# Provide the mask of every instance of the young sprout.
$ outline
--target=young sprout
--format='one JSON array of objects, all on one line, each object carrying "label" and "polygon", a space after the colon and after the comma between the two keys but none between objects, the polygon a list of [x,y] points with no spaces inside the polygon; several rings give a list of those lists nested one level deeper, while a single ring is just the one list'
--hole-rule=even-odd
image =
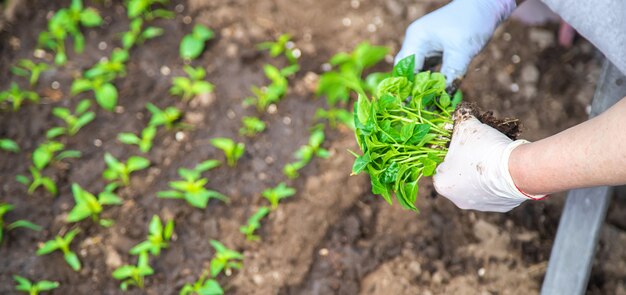
[{"label": "young sprout", "polygon": [[10,139],[6,138],[0,138],[0,150],[3,150],[9,152],[18,153],[20,150],[20,148],[18,144],[14,141]]},{"label": "young sprout", "polygon": [[41,292],[48,291],[58,288],[60,285],[58,282],[45,280],[36,282],[34,283],[24,277],[18,275],[14,275],[13,277],[17,284],[15,287],[15,291],[21,291],[29,294],[30,295],[37,295]]},{"label": "young sprout", "polygon": [[125,64],[129,56],[127,51],[118,48],[113,51],[110,59],[102,60],[98,62],[95,66],[85,72],[82,78],[74,80],[71,87],[71,94],[74,95],[88,91],[93,91],[97,102],[104,110],[112,111],[117,104],[118,96],[118,90],[112,82],[115,78],[126,75],[126,68]]},{"label": "young sprout", "polygon": [[344,125],[353,130],[354,130],[354,123],[353,114],[345,109],[337,108],[331,108],[327,110],[319,108],[316,112],[315,119],[319,120],[322,119],[326,119],[331,128],[337,128],[338,124]]},{"label": "young sprout", "polygon": [[0,203],[0,245],[3,240],[4,233],[18,228],[25,228],[30,229],[35,231],[39,231],[42,229],[40,226],[25,220],[18,220],[11,223],[6,223],[4,219],[4,215],[8,212],[12,211],[15,207],[13,205],[6,203]]},{"label": "young sprout", "polygon": [[136,286],[142,289],[144,288],[145,277],[154,274],[154,271],[150,265],[149,266],[148,253],[146,252],[139,253],[137,265],[124,265],[114,270],[112,274],[113,278],[117,279],[122,281],[120,288],[125,291],[127,290],[129,286]]},{"label": "young sprout", "polygon": [[41,170],[48,166],[52,161],[57,162],[69,158],[77,158],[81,157],[81,152],[74,150],[62,150],[66,147],[62,143],[55,141],[48,141],[39,145],[35,150],[32,155],[32,162],[36,169]]},{"label": "young sprout", "polygon": [[242,118],[242,122],[243,126],[239,131],[239,134],[242,135],[251,137],[256,135],[259,133],[263,132],[265,130],[266,126],[265,122],[256,117],[252,117],[246,116]]},{"label": "young sprout", "polygon": [[74,183],[72,185],[72,192],[76,203],[73,209],[71,210],[66,219],[67,222],[77,222],[85,219],[91,216],[92,220],[104,227],[109,227],[113,224],[113,220],[100,218],[100,214],[102,211],[104,205],[122,205],[122,200],[112,191],[104,191],[99,194],[97,198],[89,192],[83,189],[78,184]]},{"label": "young sprout", "polygon": [[201,178],[201,173],[214,168],[220,165],[220,162],[216,160],[208,160],[199,164],[193,169],[179,168],[178,173],[183,180],[169,182],[169,185],[172,190],[158,192],[157,196],[161,198],[184,199],[191,205],[195,207],[205,209],[209,200],[213,198],[224,201],[228,201],[228,198],[217,191],[206,189],[205,186],[209,180],[205,178]]},{"label": "young sprout", "polygon": [[244,105],[256,105],[259,112],[263,112],[270,104],[278,102],[286,94],[288,87],[288,80],[286,78],[294,74],[299,70],[299,66],[296,64],[280,69],[268,64],[264,66],[264,72],[266,76],[271,82],[268,86],[260,88],[254,86],[250,89],[254,95],[253,97],[249,97],[244,100]]},{"label": "young sprout", "polygon": [[169,248],[169,243],[173,234],[174,224],[174,220],[169,220],[164,227],[158,215],[153,215],[152,219],[149,225],[149,230],[148,239],[140,243],[135,246],[130,250],[130,254],[134,255],[138,255],[143,252],[148,252],[154,256],[160,255],[161,249]]},{"label": "young sprout", "polygon": [[94,120],[96,116],[94,112],[88,110],[91,105],[91,101],[85,99],[80,102],[75,109],[74,115],[72,114],[70,109],[61,107],[56,107],[52,110],[53,115],[63,120],[67,126],[63,127],[55,127],[48,130],[46,135],[49,140],[65,134],[72,136],[76,134],[82,127]]},{"label": "young sprout", "polygon": [[12,82],[9,89],[4,91],[0,92],[0,104],[6,101],[10,101],[12,103],[13,111],[18,111],[25,100],[29,100],[35,102],[35,103],[39,102],[40,98],[36,92],[24,90],[20,89],[17,83]]},{"label": "young sprout", "polygon": [[168,129],[172,129],[177,121],[181,118],[182,112],[178,109],[174,107],[168,107],[163,110],[160,109],[151,103],[147,103],[146,107],[152,115],[148,125],[153,127],[164,126]]},{"label": "young sprout", "polygon": [[290,64],[295,64],[299,56],[299,50],[293,46],[295,45],[291,40],[291,35],[287,34],[282,34],[275,41],[271,41],[263,42],[257,45],[258,50],[268,50],[271,57],[276,57],[284,53],[285,58],[286,57]]},{"label": "young sprout", "polygon": [[277,187],[267,189],[263,191],[262,196],[270,202],[272,209],[277,209],[278,205],[281,200],[295,195],[296,191],[294,188],[289,187],[288,188],[284,182],[276,186]]},{"label": "young sprout", "polygon": [[69,247],[75,236],[79,233],[79,229],[73,229],[63,236],[58,235],[52,240],[50,240],[40,245],[40,246],[36,253],[39,256],[48,254],[58,250],[62,251],[65,260],[71,268],[75,271],[81,270],[81,264],[75,252],[71,251]]},{"label": "young sprout", "polygon": [[255,234],[256,230],[261,227],[261,219],[262,219],[269,214],[270,210],[268,207],[260,207],[255,214],[251,216],[248,220],[246,225],[240,227],[240,232],[246,235],[246,239],[252,241],[256,241],[261,238]]},{"label": "young sprout", "polygon": [[206,71],[201,67],[194,68],[185,64],[184,71],[188,74],[189,78],[183,77],[174,77],[172,81],[172,86],[170,89],[170,93],[173,95],[181,96],[183,100],[187,101],[198,95],[209,93],[213,91],[214,86],[210,83],[204,80],[206,75]]},{"label": "young sprout", "polygon": [[242,263],[244,256],[240,253],[230,249],[226,247],[218,241],[214,240],[210,240],[210,243],[216,252],[214,258],[210,262],[210,273],[212,277],[217,277],[224,269],[228,275],[233,269],[239,269],[242,267]]},{"label": "young sprout", "polygon": [[32,195],[39,187],[43,186],[48,192],[54,196],[56,196],[58,192],[56,184],[51,177],[43,176],[41,170],[36,169],[36,168],[31,166],[29,169],[31,176],[32,180],[24,175],[17,175],[16,179],[19,183],[23,184],[28,187],[27,192]]},{"label": "young sprout", "polygon": [[224,292],[220,285],[216,280],[212,279],[207,279],[209,273],[205,270],[199,278],[193,285],[188,283],[184,285],[178,295],[223,295]]},{"label": "young sprout", "polygon": [[163,29],[157,27],[149,26],[142,30],[143,26],[143,19],[137,18],[132,20],[130,24],[129,31],[123,33],[121,39],[124,50],[130,50],[134,45],[138,44],[142,44],[147,40],[155,38],[163,34]]},{"label": "young sprout", "polygon": [[210,40],[214,38],[214,32],[210,29],[200,24],[196,24],[193,29],[191,34],[185,35],[181,41],[179,51],[181,58],[193,60],[194,59],[201,55],[205,48],[205,43]]},{"label": "young sprout", "polygon": [[36,85],[42,72],[47,70],[51,67],[45,63],[36,63],[31,60],[27,59],[20,59],[17,64],[17,65],[12,67],[11,70],[15,75],[26,77],[29,77],[29,82],[31,87]]},{"label": "young sprout", "polygon": [[153,126],[148,126],[142,130],[140,137],[132,133],[120,133],[117,138],[121,143],[132,145],[137,145],[142,153],[146,153],[149,152],[153,144],[153,140],[156,135],[157,129]]},{"label": "young sprout", "polygon": [[174,17],[174,13],[165,9],[158,9],[152,10],[151,7],[152,5],[157,4],[165,5],[169,3],[169,0],[128,0],[127,3],[128,13],[128,17],[132,19],[133,18],[142,17],[148,20],[152,20],[156,18],[164,18],[168,19]]},{"label": "young sprout", "polygon": [[103,172],[103,178],[109,181],[112,181],[124,186],[129,185],[130,177],[131,173],[145,169],[150,166],[150,160],[141,157],[133,156],[129,157],[126,163],[121,162],[114,157],[109,153],[105,153],[104,160],[108,168]]},{"label": "young sprout", "polygon": [[294,154],[296,161],[288,164],[284,166],[283,171],[285,175],[292,179],[297,178],[299,175],[298,171],[307,165],[312,159],[315,156],[322,158],[328,158],[330,155],[329,151],[321,147],[321,145],[324,141],[325,137],[323,130],[320,128],[315,128],[312,133],[309,139],[309,143],[300,147]]},{"label": "young sprout", "polygon": [[[126,74],[126,63],[129,58],[129,54],[127,50],[118,48],[115,48],[112,52],[110,58],[104,59],[99,60],[93,67],[84,72],[83,78],[89,80],[93,81],[97,80],[107,82],[111,81],[118,77],[124,77]],[[80,80],[75,80],[73,84]]]},{"label": "young sprout", "polygon": [[223,151],[225,155],[227,162],[228,166],[235,167],[239,159],[244,153],[245,149],[245,145],[242,143],[235,143],[232,139],[228,138],[218,137],[220,138],[214,138],[210,141],[213,146]]}]

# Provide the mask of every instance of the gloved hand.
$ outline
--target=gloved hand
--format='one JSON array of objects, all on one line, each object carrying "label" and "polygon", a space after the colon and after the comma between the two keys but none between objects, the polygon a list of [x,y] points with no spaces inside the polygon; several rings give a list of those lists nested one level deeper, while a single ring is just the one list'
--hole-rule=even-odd
[{"label": "gloved hand", "polygon": [[435,189],[442,195],[450,200],[461,209],[472,209],[482,211],[506,212],[516,207],[524,201],[531,199],[540,199],[545,196],[528,195],[520,191],[514,183],[509,171],[509,157],[514,148],[529,142],[524,140],[513,141],[495,129],[482,123],[470,114],[462,118],[457,118],[448,152],[443,162],[437,168],[434,178]]},{"label": "gloved hand", "polygon": [[415,54],[415,60],[416,72],[422,69],[425,58],[443,56],[441,71],[446,77],[448,87],[456,79],[464,75],[471,60],[485,45],[492,35],[497,25],[508,17],[516,7],[515,0],[454,0],[448,4],[428,14],[413,22],[407,29],[402,47],[395,59],[396,63],[403,58]]}]

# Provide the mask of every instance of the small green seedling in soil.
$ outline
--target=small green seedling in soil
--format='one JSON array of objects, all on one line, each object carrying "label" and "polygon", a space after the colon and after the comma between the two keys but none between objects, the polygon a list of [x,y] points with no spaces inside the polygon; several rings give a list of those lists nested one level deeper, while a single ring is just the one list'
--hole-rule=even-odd
[{"label": "small green seedling in soil", "polygon": [[40,246],[36,253],[39,256],[48,254],[58,250],[62,251],[65,260],[71,268],[75,271],[81,270],[81,264],[76,253],[70,250],[70,245],[74,238],[79,233],[79,229],[73,229],[63,236],[58,235],[52,240],[47,241]]},{"label": "small green seedling in soil", "polygon": [[18,275],[14,275],[13,277],[17,284],[15,288],[16,291],[21,291],[29,294],[30,295],[37,295],[41,292],[49,291],[57,288],[61,285],[58,282],[45,280],[36,282],[32,282],[26,278]]},{"label": "small green seedling in soil", "polygon": [[74,95],[88,91],[93,91],[97,102],[104,110],[112,111],[117,104],[118,96],[118,90],[112,82],[115,78],[126,75],[126,67],[125,63],[129,56],[127,50],[115,49],[110,59],[100,61],[93,67],[85,72],[82,78],[74,80],[71,87],[71,94]]},{"label": "small green seedling in soil", "polygon": [[22,59],[18,61],[17,65],[11,68],[11,72],[19,76],[25,77],[29,77],[29,82],[31,87],[36,85],[42,72],[47,70],[51,67],[45,63],[36,63],[31,60],[27,59]]},{"label": "small green seedling in soil", "polygon": [[8,212],[12,211],[15,207],[13,205],[6,203],[0,203],[0,245],[3,240],[4,233],[18,228],[25,228],[30,229],[35,231],[39,231],[42,229],[40,226],[25,220],[18,220],[7,224],[4,219],[4,215]]},{"label": "small green seedling in soil", "polygon": [[162,18],[169,19],[175,17],[174,13],[165,9],[158,9],[152,10],[151,6],[156,4],[165,5],[169,3],[169,0],[127,0],[128,17],[132,19],[135,18],[142,17],[147,20],[152,20],[156,18]]},{"label": "small green seedling in soil", "polygon": [[225,155],[227,162],[228,166],[235,167],[238,161],[245,152],[245,143],[237,143],[232,140],[233,139],[220,137],[218,138],[214,138],[210,140],[211,144],[215,147],[223,151]]},{"label": "small green seedling in soil", "polygon": [[291,40],[291,35],[287,34],[282,34],[275,41],[271,41],[263,42],[257,45],[258,50],[268,50],[271,57],[276,57],[282,54],[286,57],[290,64],[295,64],[300,55],[300,51],[296,48],[294,44]]},{"label": "small green seedling in soil", "polygon": [[263,191],[262,196],[267,199],[270,203],[273,210],[277,208],[279,203],[281,200],[295,195],[296,191],[294,188],[289,187],[288,188],[284,182],[276,186],[277,187],[267,189]]},{"label": "small green seedling in soil", "polygon": [[157,130],[155,126],[148,126],[142,130],[140,137],[132,133],[120,133],[117,138],[121,143],[132,145],[137,145],[142,153],[146,153],[150,151],[152,147],[153,143],[153,139],[155,138]]},{"label": "small green seedling in soil", "polygon": [[344,125],[353,130],[355,129],[354,125],[353,114],[345,109],[340,108],[320,109],[316,110],[315,119],[319,120],[322,119],[327,119],[328,123],[331,128],[337,128],[338,124]]},{"label": "small green seedling in soil", "polygon": [[299,66],[296,64],[286,67],[280,70],[272,65],[266,64],[264,67],[264,72],[267,78],[271,81],[269,85],[261,88],[254,86],[250,89],[254,96],[246,98],[244,101],[244,105],[256,105],[258,111],[263,112],[270,104],[278,102],[287,93],[288,87],[288,77],[294,74],[299,70]]},{"label": "small green seedling in soil", "polygon": [[220,162],[216,160],[208,160],[199,164],[193,169],[179,168],[178,173],[183,180],[169,182],[169,185],[172,190],[158,192],[157,195],[160,198],[183,199],[187,201],[191,205],[195,207],[205,209],[209,200],[213,198],[227,202],[228,198],[222,194],[216,191],[208,189],[204,186],[208,183],[208,179],[200,177],[202,173],[220,165]]},{"label": "small green seedling in soil", "polygon": [[194,68],[185,64],[184,71],[188,74],[189,78],[185,77],[174,77],[172,81],[172,86],[170,89],[170,94],[182,97],[183,101],[187,101],[198,95],[205,94],[212,92],[214,87],[212,84],[203,80],[206,76],[206,71],[201,67]]},{"label": "small green seedling in soil", "polygon": [[174,128],[175,124],[182,116],[182,112],[178,109],[174,107],[168,107],[162,110],[157,107],[151,103],[147,103],[146,108],[152,115],[150,120],[148,126],[156,127],[161,126],[165,126],[168,130]]},{"label": "small green seedling in soil", "polygon": [[41,97],[35,92],[31,91],[23,90],[19,87],[17,83],[12,82],[9,89],[4,91],[0,92],[0,105],[4,102],[11,102],[13,111],[18,111],[25,100],[29,100],[33,102],[38,103]]},{"label": "small green seedling in soil", "polygon": [[80,30],[80,26],[89,27],[94,27],[99,26],[102,22],[102,18],[94,8],[84,8],[81,0],[72,0],[69,8],[64,8],[57,11],[48,22],[48,30],[40,33],[38,41],[39,46],[52,50],[56,53],[55,60],[55,64],[62,65],[67,62],[67,55],[65,49],[65,41],[68,36],[73,37],[74,45],[74,50],[78,53],[82,53],[84,49],[85,39]]},{"label": "small green seedling in soil", "polygon": [[105,153],[104,160],[108,168],[103,172],[103,178],[109,181],[112,181],[124,186],[129,185],[130,177],[131,173],[145,169],[150,166],[150,161],[142,157],[134,156],[129,157],[125,164],[114,157],[109,153]]},{"label": "small green seedling in soil", "polygon": [[144,288],[145,277],[154,274],[154,271],[150,265],[149,266],[148,254],[147,252],[143,252],[138,255],[138,260],[137,265],[124,265],[116,269],[112,274],[113,278],[117,279],[122,281],[120,288],[125,291],[131,286],[136,286],[142,289]]},{"label": "small green seedling in soil", "polygon": [[240,253],[228,248],[218,241],[214,240],[210,240],[210,243],[216,252],[214,258],[210,262],[210,273],[213,278],[217,277],[224,270],[228,276],[232,271],[232,269],[239,269],[242,267],[242,263],[244,256]]},{"label": "small green seedling in soil", "polygon": [[200,24],[196,24],[193,29],[191,34],[185,35],[181,41],[179,51],[181,58],[193,60],[194,59],[201,55],[205,48],[205,43],[210,40],[214,38],[214,32],[210,29],[205,26]]},{"label": "small green seedling in soil", "polygon": [[313,158],[315,156],[325,159],[329,157],[330,155],[329,151],[321,147],[321,146],[325,139],[324,131],[320,128],[315,128],[312,132],[309,139],[309,143],[300,147],[294,154],[295,162],[290,163],[286,164],[283,168],[283,173],[291,179],[296,179],[299,175],[298,171],[306,166]]},{"label": "small green seedling in soil", "polygon": [[270,210],[268,207],[260,207],[255,214],[251,216],[248,220],[246,225],[240,227],[240,232],[246,235],[246,239],[250,241],[256,241],[261,238],[257,235],[255,233],[258,228],[260,228],[262,219],[269,214]]},{"label": "small green seedling in soil", "polygon": [[41,170],[48,166],[52,162],[57,162],[65,159],[72,158],[81,158],[81,152],[76,150],[62,150],[66,147],[62,143],[55,141],[48,141],[39,145],[35,150],[32,155],[32,160],[33,164],[36,169]]},{"label": "small green seedling in soil", "polygon": [[14,141],[10,139],[6,138],[0,138],[0,150],[6,151],[9,152],[18,153],[20,150],[20,148],[18,144]]},{"label": "small green seedling in soil", "polygon": [[77,106],[73,115],[70,109],[61,107],[56,107],[52,110],[53,115],[63,120],[67,126],[63,127],[55,127],[48,130],[46,135],[49,140],[65,134],[72,136],[76,134],[82,127],[94,120],[96,116],[94,112],[88,111],[91,105],[91,100],[82,100]]},{"label": "small green seedling in soil", "polygon": [[147,240],[140,243],[135,246],[130,250],[130,254],[134,255],[138,255],[143,252],[148,252],[154,256],[160,255],[161,250],[169,247],[169,243],[172,237],[174,228],[174,220],[169,220],[164,227],[158,215],[153,215],[152,219],[149,225],[149,232]]},{"label": "small green seedling in soil", "polygon": [[54,196],[56,196],[58,192],[56,184],[52,178],[42,175],[42,171],[35,168],[31,166],[29,170],[31,174],[31,179],[24,175],[17,175],[16,179],[19,183],[23,184],[28,187],[27,191],[29,195],[32,195],[38,188],[43,186],[48,192]]},{"label": "small green seedling in soil", "polygon": [[193,285],[188,283],[184,285],[178,295],[223,295],[224,292],[220,285],[216,280],[212,279],[207,279],[208,275],[208,271],[204,271],[197,281]]},{"label": "small green seedling in soil", "polygon": [[129,31],[123,33],[121,38],[123,49],[128,50],[137,44],[143,44],[147,40],[155,38],[163,34],[163,29],[157,27],[149,26],[143,29],[143,19],[137,18],[131,22],[129,27]]},{"label": "small green seedling in soil", "polygon": [[100,214],[102,211],[104,205],[121,205],[122,201],[113,191],[104,191],[99,194],[97,198],[94,195],[80,187],[78,184],[74,183],[72,186],[72,192],[76,203],[73,209],[71,210],[66,219],[67,222],[78,222],[91,216],[92,220],[104,227],[109,227],[114,224],[113,220],[100,218]]},{"label": "small green seedling in soil", "polygon": [[264,131],[266,127],[266,125],[263,121],[256,117],[252,117],[246,116],[242,118],[242,123],[243,127],[239,129],[239,134],[242,135],[252,137]]}]

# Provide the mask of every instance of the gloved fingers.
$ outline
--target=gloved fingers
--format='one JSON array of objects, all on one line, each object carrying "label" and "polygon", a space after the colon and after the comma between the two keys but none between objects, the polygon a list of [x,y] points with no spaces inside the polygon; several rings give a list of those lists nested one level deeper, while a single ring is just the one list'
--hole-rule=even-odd
[{"label": "gloved fingers", "polygon": [[446,78],[446,85],[449,86],[457,79],[460,79],[464,76],[473,57],[466,52],[461,51],[452,49],[448,49],[444,51],[441,72]]}]

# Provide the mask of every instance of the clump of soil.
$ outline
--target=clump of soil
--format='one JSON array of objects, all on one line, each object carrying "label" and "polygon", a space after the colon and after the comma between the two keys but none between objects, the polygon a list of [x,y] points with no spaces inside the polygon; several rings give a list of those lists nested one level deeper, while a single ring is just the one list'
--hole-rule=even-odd
[{"label": "clump of soil", "polygon": [[493,110],[484,112],[474,103],[470,102],[462,102],[457,108],[454,115],[455,121],[460,118],[460,120],[470,115],[476,117],[479,121],[496,129],[514,141],[521,133],[521,123],[519,119],[507,118],[500,119],[494,116]]}]

